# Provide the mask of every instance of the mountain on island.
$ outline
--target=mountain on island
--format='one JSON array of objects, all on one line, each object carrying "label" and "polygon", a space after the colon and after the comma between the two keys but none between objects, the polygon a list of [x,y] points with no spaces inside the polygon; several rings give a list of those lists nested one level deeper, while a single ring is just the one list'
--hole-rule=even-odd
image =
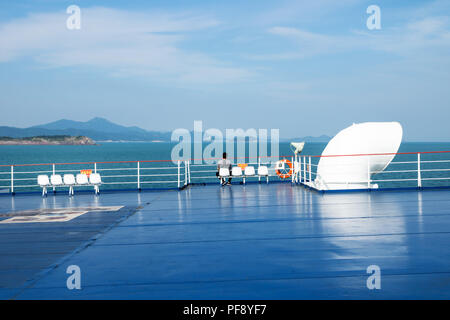
[{"label": "mountain on island", "polygon": [[[70,136],[74,137],[81,136],[88,137],[95,141],[155,141],[170,142],[171,136],[171,132],[152,131],[145,130],[136,126],[124,126],[116,124],[106,119],[97,117],[85,122],[64,119],[41,125],[34,126],[27,128],[20,128],[5,126],[0,126],[0,137],[23,138],[41,136]],[[313,142],[326,142],[330,140],[330,137],[324,135],[319,137],[301,137],[289,139],[280,138],[280,142],[300,141]]]},{"label": "mountain on island", "polygon": [[170,141],[171,132],[148,131],[135,126],[128,127],[119,125],[102,118],[97,117],[85,122],[64,119],[49,123],[26,128],[20,128],[0,126],[0,136],[20,138],[35,136],[55,136],[59,135],[72,136],[85,136],[97,141]]}]

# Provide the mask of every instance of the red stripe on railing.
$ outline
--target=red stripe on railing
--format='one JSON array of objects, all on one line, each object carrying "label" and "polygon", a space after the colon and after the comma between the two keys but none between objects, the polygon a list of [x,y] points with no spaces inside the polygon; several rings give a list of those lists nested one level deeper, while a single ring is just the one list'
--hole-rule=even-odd
[{"label": "red stripe on railing", "polygon": [[[99,164],[108,164],[131,163],[145,163],[168,162],[172,162],[172,160],[132,160],[130,161],[108,161],[94,162],[96,161],[88,162],[59,163],[56,163],[26,164],[0,165],[0,167],[9,167],[13,166],[15,167],[38,166],[65,165],[76,165]],[[329,157],[343,157],[366,156],[398,155],[436,154],[445,153],[450,153],[450,151],[426,151],[424,152],[414,152],[392,153],[384,153],[362,154],[356,154],[334,155],[298,155],[301,157],[312,157],[316,158]],[[259,156],[257,157],[237,157],[233,159],[249,159],[268,158],[272,158],[276,156]],[[189,161],[219,160],[223,158],[205,158],[203,159],[185,159]],[[292,158],[293,154],[288,156],[279,156],[279,158]]]},{"label": "red stripe on railing", "polygon": [[446,153],[450,153],[450,151],[430,151],[426,152],[413,152],[393,153],[384,153],[364,154],[357,154],[337,155],[320,155],[310,156],[313,157],[342,157],[361,156],[369,156],[388,155],[408,155],[427,154],[431,154]]}]

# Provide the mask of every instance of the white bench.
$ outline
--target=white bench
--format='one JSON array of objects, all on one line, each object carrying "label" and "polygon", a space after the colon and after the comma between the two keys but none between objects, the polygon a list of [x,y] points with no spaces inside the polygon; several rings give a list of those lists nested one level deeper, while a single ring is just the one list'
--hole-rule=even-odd
[{"label": "white bench", "polygon": [[248,177],[252,177],[256,175],[255,170],[256,169],[252,166],[246,166],[244,170],[243,184],[244,183],[245,185],[245,178]]},{"label": "white bench", "polygon": [[100,190],[99,191],[99,187],[102,183],[101,177],[100,174],[96,173],[94,173],[90,175],[89,178],[90,185],[94,186],[95,194],[99,194]]},{"label": "white bench", "polygon": [[268,167],[266,166],[259,166],[258,169],[258,176],[261,177],[266,177],[266,183],[270,182],[269,181],[269,176]]},{"label": "white bench", "polygon": [[51,185],[50,181],[47,175],[39,175],[37,179],[38,181],[39,186],[42,188],[42,195],[43,197],[47,195],[47,187],[50,187]]},{"label": "white bench", "polygon": [[65,185],[69,187],[69,194],[70,196],[74,195],[73,186],[77,184],[76,183],[75,178],[73,174],[65,174],[63,178],[64,185]]},{"label": "white bench", "polygon": [[57,174],[51,175],[50,180],[47,175],[39,175],[37,179],[39,185],[42,189],[42,196],[47,196],[47,187],[69,187],[69,194],[71,197],[74,193],[73,187],[78,186],[93,186],[94,188],[95,194],[99,194],[99,187],[102,183],[100,174],[96,173],[91,174],[89,177],[85,174],[76,174],[76,179],[73,174],[65,174],[64,178]]},{"label": "white bench", "polygon": [[231,173],[232,177],[242,177],[243,173],[242,172],[242,168],[240,167],[232,167],[232,169]]},{"label": "white bench", "polygon": [[259,176],[260,177],[266,177],[267,184],[269,182],[269,178],[268,167],[266,166],[260,166],[259,165],[257,175],[253,166],[248,166],[246,167],[245,168],[243,173],[241,167],[233,167],[231,171],[227,168],[220,168],[219,171],[219,177],[222,179],[220,180],[232,177],[241,177],[243,178],[243,182],[245,185],[245,179],[251,177]]},{"label": "white bench", "polygon": [[219,175],[220,181],[223,185],[223,182],[226,180],[224,179],[230,178],[230,170],[227,168],[220,168],[219,171]]}]

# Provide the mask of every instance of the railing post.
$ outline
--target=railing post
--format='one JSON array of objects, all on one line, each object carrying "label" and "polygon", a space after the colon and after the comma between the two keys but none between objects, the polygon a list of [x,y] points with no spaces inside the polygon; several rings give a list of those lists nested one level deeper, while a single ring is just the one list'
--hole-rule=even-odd
[{"label": "railing post", "polygon": [[260,163],[261,165],[260,161],[260,157],[259,155],[257,160],[258,164],[258,168],[257,170],[258,176],[258,181],[259,183],[261,179],[261,175],[260,177],[258,170],[259,172]]},{"label": "railing post", "polygon": [[[52,164],[52,173],[54,176],[56,172],[55,168],[55,164]],[[52,188],[54,193],[56,193],[56,190],[54,186],[53,188]]]},{"label": "railing post", "polygon": [[311,170],[312,172],[311,160],[311,156],[309,156],[309,181],[311,184],[312,180],[312,174]]},{"label": "railing post", "polygon": [[142,190],[141,189],[140,182],[140,163],[138,160],[137,165],[137,183],[138,191]]},{"label": "railing post", "polygon": [[370,164],[370,159],[368,155],[367,165],[367,169],[368,181],[367,179],[368,189],[372,188],[371,187],[371,179]]},{"label": "railing post", "polygon": [[11,193],[14,194],[14,166],[11,166]]},{"label": "railing post", "polygon": [[299,163],[299,170],[297,179],[299,183],[302,183],[303,168],[302,167],[302,157],[300,156],[298,157]]},{"label": "railing post", "polygon": [[[298,156],[296,153],[294,156],[294,165],[293,163],[294,169],[293,182],[296,183],[297,183],[298,179],[298,173],[299,167],[298,160]],[[297,173],[295,170],[296,162],[297,164]]]},{"label": "railing post", "polygon": [[292,177],[291,181],[292,179],[291,183],[294,183],[295,177],[295,162],[294,157],[291,157],[292,164],[293,166],[292,173]]},{"label": "railing post", "polygon": [[184,164],[185,177],[184,180],[184,186],[188,185],[187,184],[188,177],[187,166],[187,162],[185,159]]},{"label": "railing post", "polygon": [[94,163],[94,173],[97,173],[97,163]]},{"label": "railing post", "polygon": [[191,176],[190,165],[190,161],[189,159],[187,163],[188,173],[188,184],[192,183],[191,182]]},{"label": "railing post", "polygon": [[177,163],[177,176],[178,188],[180,188],[180,160],[178,160]]},{"label": "railing post", "polygon": [[305,185],[306,183],[306,158],[307,157],[303,156],[303,167],[304,165],[303,170],[304,168],[303,173],[303,181]]},{"label": "railing post", "polygon": [[417,160],[418,166],[418,188],[421,188],[422,186],[421,169],[421,154],[419,153],[416,155],[418,156]]}]

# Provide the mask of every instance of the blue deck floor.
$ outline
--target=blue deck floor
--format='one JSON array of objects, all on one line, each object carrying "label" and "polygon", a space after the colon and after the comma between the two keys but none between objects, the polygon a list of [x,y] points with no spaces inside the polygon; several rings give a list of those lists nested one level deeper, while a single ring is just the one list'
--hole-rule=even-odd
[{"label": "blue deck floor", "polygon": [[[125,206],[117,212],[91,212],[67,222],[47,223],[0,224],[0,299],[284,299],[383,299],[450,298],[450,190],[373,192],[321,194],[296,186],[277,183],[226,186],[193,186],[181,191],[106,193],[96,197],[92,194],[77,194],[71,200],[65,195],[50,196],[45,200],[35,195],[0,196],[0,213],[17,212],[30,209],[87,206]],[[66,267],[77,264],[81,269],[81,290],[68,290],[66,286]],[[381,269],[381,290],[369,290],[366,286],[368,265],[378,265]]]}]

